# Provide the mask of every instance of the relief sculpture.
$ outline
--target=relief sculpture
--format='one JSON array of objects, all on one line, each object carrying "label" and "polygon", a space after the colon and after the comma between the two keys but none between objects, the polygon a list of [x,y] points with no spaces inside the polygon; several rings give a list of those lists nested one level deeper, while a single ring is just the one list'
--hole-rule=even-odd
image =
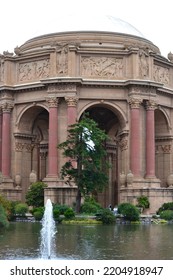
[{"label": "relief sculpture", "polygon": [[123,75],[123,60],[119,58],[105,57],[82,57],[81,62],[81,73],[83,76],[92,77],[96,77],[115,78],[121,78]]},{"label": "relief sculpture", "polygon": [[63,47],[57,55],[57,72],[59,75],[63,75],[67,74],[68,70],[68,51],[67,47]]},{"label": "relief sculpture", "polygon": [[19,64],[18,77],[19,81],[28,81],[43,78],[49,77],[50,67],[48,58],[43,60],[33,62],[23,63]]},{"label": "relief sculpture", "polygon": [[139,55],[139,73],[140,77],[145,79],[146,78],[149,76],[149,69],[148,56],[143,52],[142,51]]},{"label": "relief sculpture", "polygon": [[160,82],[164,84],[169,84],[169,69],[167,68],[156,65],[154,65],[153,74],[153,79],[158,82]]}]

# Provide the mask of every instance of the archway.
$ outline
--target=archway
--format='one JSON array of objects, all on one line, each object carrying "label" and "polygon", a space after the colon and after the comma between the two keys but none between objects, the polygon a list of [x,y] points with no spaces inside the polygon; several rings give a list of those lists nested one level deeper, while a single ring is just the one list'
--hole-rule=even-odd
[{"label": "archway", "polygon": [[119,200],[119,179],[118,181],[119,175],[120,161],[119,150],[118,139],[119,135],[122,130],[122,124],[119,118],[115,112],[108,107],[101,105],[99,105],[95,104],[86,109],[85,111],[89,116],[91,118],[98,123],[98,126],[107,133],[109,137],[109,141],[106,143],[107,155],[107,160],[111,166],[111,167],[108,172],[109,182],[105,189],[102,193],[95,193],[95,197],[96,196],[98,201],[103,205],[101,206],[107,207],[111,204],[112,208],[113,207],[118,204]]},{"label": "archway", "polygon": [[166,187],[166,180],[168,176],[172,171],[172,158],[171,160],[172,155],[171,154],[172,138],[170,134],[169,128],[169,124],[168,122],[169,120],[164,112],[158,109],[156,110],[155,111],[155,130],[156,154],[155,158],[156,166],[156,177],[160,179],[161,181],[161,185],[162,187]]},{"label": "archway", "polygon": [[15,173],[21,174],[22,178],[22,193],[23,198],[29,186],[29,175],[32,169],[35,171],[37,176],[37,180],[41,180],[46,177],[47,171],[47,166],[48,144],[48,135],[49,119],[49,115],[48,111],[44,108],[40,106],[33,106],[25,109],[18,122],[18,131],[15,135],[16,153],[15,152],[16,169]]}]

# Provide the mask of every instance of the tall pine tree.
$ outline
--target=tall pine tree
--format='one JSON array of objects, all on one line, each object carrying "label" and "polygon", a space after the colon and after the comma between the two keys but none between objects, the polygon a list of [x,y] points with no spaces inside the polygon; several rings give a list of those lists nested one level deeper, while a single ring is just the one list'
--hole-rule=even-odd
[{"label": "tall pine tree", "polygon": [[104,131],[100,129],[95,121],[91,119],[86,116],[84,116],[81,121],[70,126],[68,132],[68,137],[66,141],[58,145],[58,148],[63,150],[63,154],[67,159],[66,163],[62,167],[61,172],[62,178],[70,185],[73,181],[77,187],[76,210],[79,213],[81,204],[81,197],[91,194],[94,191],[102,191],[108,182],[108,173],[107,171],[109,166],[106,160],[106,153],[105,144],[108,137]]}]

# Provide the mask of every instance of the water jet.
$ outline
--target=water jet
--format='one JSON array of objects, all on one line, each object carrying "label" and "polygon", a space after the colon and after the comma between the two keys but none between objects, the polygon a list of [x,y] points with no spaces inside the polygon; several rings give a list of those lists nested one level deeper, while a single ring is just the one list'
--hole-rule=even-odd
[{"label": "water jet", "polygon": [[55,222],[53,218],[53,207],[50,199],[48,199],[46,203],[44,214],[42,221],[41,238],[40,252],[42,260],[43,259],[50,259],[55,257],[55,242],[56,226]]}]

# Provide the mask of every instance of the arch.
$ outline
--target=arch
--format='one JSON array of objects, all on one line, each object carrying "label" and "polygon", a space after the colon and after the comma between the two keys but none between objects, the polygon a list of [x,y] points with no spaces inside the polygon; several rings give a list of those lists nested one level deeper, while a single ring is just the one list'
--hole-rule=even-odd
[{"label": "arch", "polygon": [[18,128],[19,125],[21,120],[25,113],[27,113],[28,110],[32,108],[39,107],[43,108],[44,109],[49,112],[48,107],[42,104],[38,103],[37,104],[33,103],[35,104],[31,104],[24,107],[19,114],[16,119],[16,123],[15,123]]},{"label": "arch", "polygon": [[78,115],[78,120],[79,120],[82,114],[88,109],[92,107],[98,106],[99,107],[103,107],[108,109],[114,113],[118,118],[120,123],[121,129],[125,129],[126,125],[128,122],[127,118],[124,111],[116,104],[113,104],[109,102],[104,102],[105,101],[101,102],[93,102],[89,103],[83,107],[80,111]]},{"label": "arch", "polygon": [[159,107],[159,108],[155,110],[155,132],[156,136],[162,134],[162,135],[165,134],[165,135],[170,133],[171,127],[171,122],[169,117],[167,113],[163,108]]}]

